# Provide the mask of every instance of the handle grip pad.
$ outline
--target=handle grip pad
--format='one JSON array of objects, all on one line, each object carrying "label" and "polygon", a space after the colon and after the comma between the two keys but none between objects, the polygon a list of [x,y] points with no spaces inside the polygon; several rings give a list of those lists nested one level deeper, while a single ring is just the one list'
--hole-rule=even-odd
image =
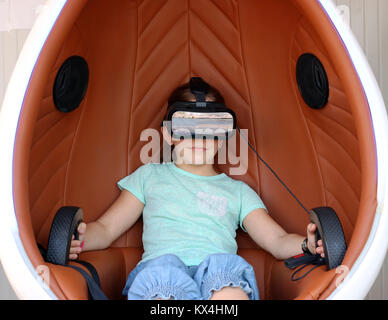
[{"label": "handle grip pad", "polygon": [[74,235],[76,240],[80,238],[77,230],[78,226],[83,220],[83,212],[81,208],[73,206],[66,206],[60,208],[57,212],[53,220],[50,231],[47,249],[46,261],[54,264],[67,265],[69,258],[69,253],[72,239],[72,235]]},{"label": "handle grip pad", "polygon": [[328,270],[338,267],[341,264],[346,252],[347,247],[342,226],[335,211],[330,207],[319,207],[313,208],[310,212],[310,218],[311,222],[317,226],[316,237],[316,241],[321,239],[322,241],[325,255],[324,259]]}]

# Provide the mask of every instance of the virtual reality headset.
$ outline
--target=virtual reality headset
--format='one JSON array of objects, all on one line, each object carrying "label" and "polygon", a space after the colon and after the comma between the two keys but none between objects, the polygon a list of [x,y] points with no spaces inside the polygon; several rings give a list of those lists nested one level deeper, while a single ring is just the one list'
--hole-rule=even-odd
[{"label": "virtual reality headset", "polygon": [[235,133],[236,125],[236,117],[234,112],[221,103],[206,101],[206,95],[209,90],[209,86],[201,77],[192,77],[189,84],[190,88],[196,99],[196,102],[180,101],[175,102],[168,107],[165,117],[161,124],[162,127],[165,124],[171,133],[172,138],[179,139],[188,137],[200,139],[220,139],[227,140]]}]

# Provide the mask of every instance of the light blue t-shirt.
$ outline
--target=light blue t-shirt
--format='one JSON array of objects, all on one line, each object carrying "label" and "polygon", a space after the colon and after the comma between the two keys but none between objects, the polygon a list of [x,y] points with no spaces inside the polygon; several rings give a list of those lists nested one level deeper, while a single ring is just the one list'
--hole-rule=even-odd
[{"label": "light blue t-shirt", "polygon": [[141,262],[169,253],[176,254],[187,266],[200,264],[209,254],[218,253],[237,253],[236,231],[239,226],[246,232],[242,222],[249,212],[257,208],[263,208],[268,212],[260,197],[249,185],[242,181],[233,179],[224,173],[213,176],[202,176],[191,173],[176,166],[174,162],[165,163],[148,163],[141,166],[117,183],[120,190],[126,189],[139,199],[145,205],[143,211],[143,243],[144,251]]}]

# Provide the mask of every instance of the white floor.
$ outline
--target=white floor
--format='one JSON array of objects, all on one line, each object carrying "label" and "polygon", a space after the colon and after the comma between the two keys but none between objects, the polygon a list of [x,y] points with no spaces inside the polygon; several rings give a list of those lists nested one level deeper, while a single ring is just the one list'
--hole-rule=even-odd
[{"label": "white floor", "polygon": [[1,265],[0,263],[0,300],[13,300],[17,299],[17,297],[8,281]]}]

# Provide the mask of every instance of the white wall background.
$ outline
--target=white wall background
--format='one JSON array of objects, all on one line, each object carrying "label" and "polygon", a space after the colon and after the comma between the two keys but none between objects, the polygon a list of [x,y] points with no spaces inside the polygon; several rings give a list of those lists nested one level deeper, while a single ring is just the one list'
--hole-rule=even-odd
[{"label": "white wall background", "polygon": [[[337,5],[345,21],[349,24],[365,53],[374,72],[383,94],[386,105],[388,105],[388,18],[388,0],[331,0]],[[35,18],[45,0],[0,0],[0,109],[8,81],[10,77],[18,56]],[[383,267],[370,292],[366,299],[388,299],[388,256],[387,256]],[[0,265],[0,299],[16,299],[17,297],[10,286],[4,273]]]},{"label": "white wall background", "polygon": [[[345,20],[349,23],[352,30],[364,51],[373,70],[376,78],[379,84],[383,94],[386,106],[388,106],[388,12],[388,0],[332,0],[336,5],[345,12]],[[380,273],[366,299],[388,299],[388,256],[387,254],[384,264]]]},{"label": "white wall background", "polygon": [[[0,109],[2,104],[8,81],[11,75],[18,56],[27,37],[39,10],[39,6],[45,2],[45,0],[0,0]],[[17,299],[16,295],[10,285],[0,263],[0,299]]]}]

